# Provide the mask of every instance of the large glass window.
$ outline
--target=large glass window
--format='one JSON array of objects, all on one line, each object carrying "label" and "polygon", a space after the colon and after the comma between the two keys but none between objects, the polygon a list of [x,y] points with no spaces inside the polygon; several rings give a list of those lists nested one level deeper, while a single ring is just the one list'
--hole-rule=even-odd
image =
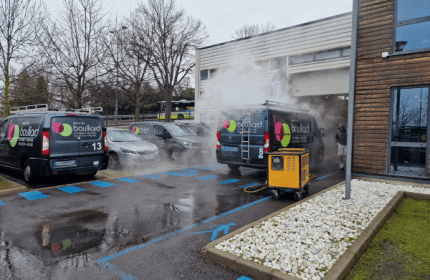
[{"label": "large glass window", "polygon": [[430,49],[430,1],[426,0],[397,0],[396,4],[397,12],[396,18],[395,39],[394,51],[398,53],[403,52],[410,52]]},{"label": "large glass window", "polygon": [[393,90],[392,117],[391,116],[390,167],[390,171],[397,174],[408,176],[426,176],[427,152],[428,111],[429,107],[429,86],[424,87],[406,88],[397,88]]}]

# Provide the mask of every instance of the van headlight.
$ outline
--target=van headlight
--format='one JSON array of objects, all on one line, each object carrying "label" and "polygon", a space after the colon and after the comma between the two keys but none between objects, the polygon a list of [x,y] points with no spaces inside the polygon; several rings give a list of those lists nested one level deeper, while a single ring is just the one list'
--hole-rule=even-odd
[{"label": "van headlight", "polygon": [[120,148],[120,149],[123,153],[130,154],[136,154],[138,153],[132,150],[129,150],[124,148]]},{"label": "van headlight", "polygon": [[192,147],[192,143],[185,141],[183,142],[184,146],[188,147]]}]

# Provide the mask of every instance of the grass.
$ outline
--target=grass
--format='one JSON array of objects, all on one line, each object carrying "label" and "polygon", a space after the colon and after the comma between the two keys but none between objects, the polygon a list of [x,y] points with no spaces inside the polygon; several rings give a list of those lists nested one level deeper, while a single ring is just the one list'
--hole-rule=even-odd
[{"label": "grass", "polygon": [[6,180],[0,177],[0,190],[12,189],[13,188],[19,187],[18,185],[8,180]]},{"label": "grass", "polygon": [[430,231],[430,200],[417,199],[411,198],[405,198],[400,204],[391,217],[375,237],[367,250],[349,273],[345,279],[351,280],[370,279],[430,279],[430,239],[429,235]]}]

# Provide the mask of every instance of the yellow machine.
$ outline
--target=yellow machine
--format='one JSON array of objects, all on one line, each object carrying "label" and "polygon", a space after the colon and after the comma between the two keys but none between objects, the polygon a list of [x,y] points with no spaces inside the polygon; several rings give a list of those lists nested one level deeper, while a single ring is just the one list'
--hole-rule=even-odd
[{"label": "yellow machine", "polygon": [[267,188],[272,190],[272,196],[275,198],[279,198],[282,192],[295,192],[294,198],[299,201],[302,197],[303,191],[308,193],[309,191],[308,183],[310,179],[309,164],[309,154],[306,149],[300,148],[295,149],[289,148],[280,149],[276,152],[268,153],[268,177]]}]

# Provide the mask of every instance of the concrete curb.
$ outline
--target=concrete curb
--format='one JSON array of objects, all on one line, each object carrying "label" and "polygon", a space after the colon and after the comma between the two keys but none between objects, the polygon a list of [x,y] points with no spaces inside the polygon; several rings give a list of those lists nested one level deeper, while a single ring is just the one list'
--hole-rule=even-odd
[{"label": "concrete curb", "polygon": [[428,183],[423,183],[408,181],[402,181],[398,179],[383,179],[367,177],[363,176],[364,177],[358,176],[352,176],[352,179],[363,180],[361,181],[377,182],[389,184],[400,185],[410,185],[416,187],[421,187],[430,188],[430,182]]},{"label": "concrete curb", "polygon": [[255,279],[284,280],[297,280],[298,278],[277,270],[272,269],[255,262],[241,258],[213,247],[218,244],[246,230],[287,210],[299,204],[307,201],[330,190],[335,188],[344,184],[346,182],[342,182],[315,194],[305,198],[300,201],[275,212],[252,223],[242,227],[210,243],[203,248],[200,254],[207,259],[227,267],[245,274]]},{"label": "concrete curb", "polygon": [[335,264],[325,276],[323,280],[340,279],[344,279],[350,270],[365,252],[373,239],[379,231],[382,228],[398,206],[405,197],[410,197],[430,200],[430,194],[425,194],[399,191],[366,228],[362,233]]},{"label": "concrete curb", "polygon": [[17,186],[18,187],[9,189],[1,190],[0,191],[0,196],[6,196],[12,194],[16,194],[21,192],[25,192],[27,191],[27,187],[13,181],[5,177],[1,177],[2,179],[7,181],[11,183],[12,184]]}]

